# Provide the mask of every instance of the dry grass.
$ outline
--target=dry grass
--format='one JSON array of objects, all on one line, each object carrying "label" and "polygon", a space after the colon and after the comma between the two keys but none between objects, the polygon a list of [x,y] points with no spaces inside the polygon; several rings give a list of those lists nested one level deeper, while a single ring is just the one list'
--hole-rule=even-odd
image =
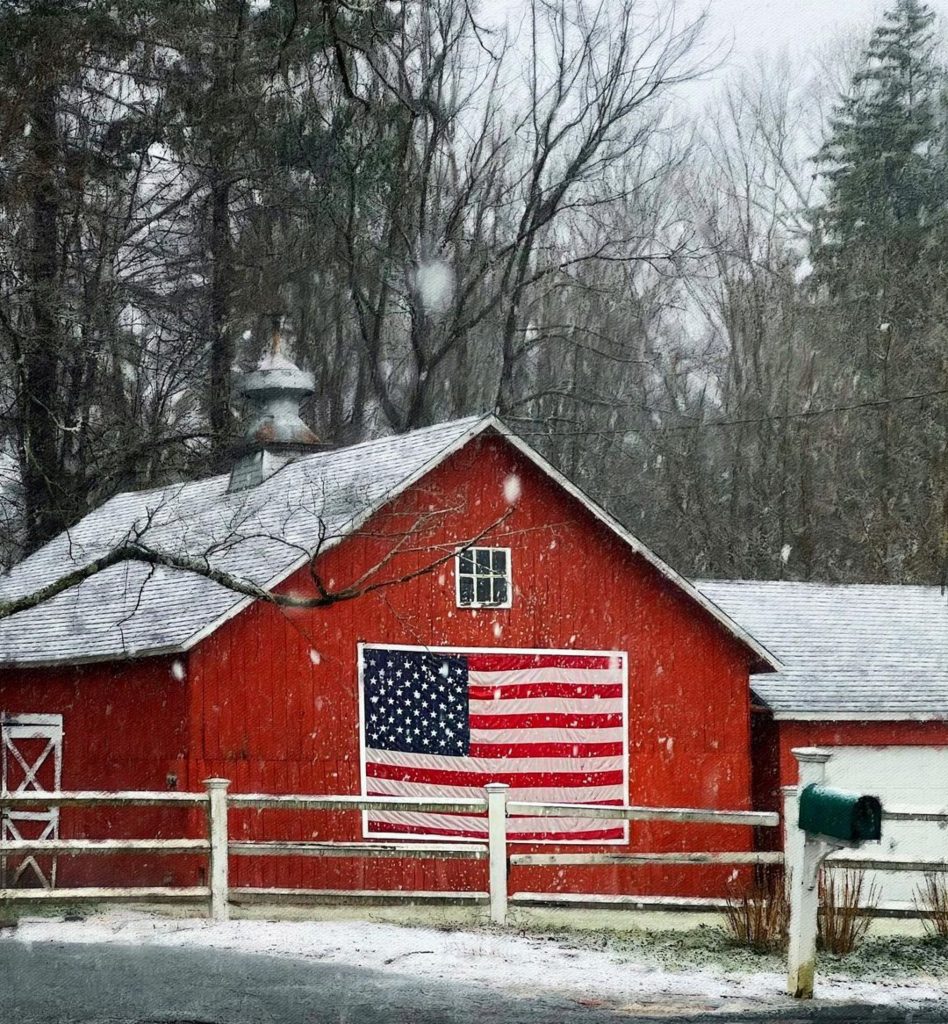
[{"label": "dry grass", "polygon": [[923,877],[923,884],[917,888],[914,901],[917,910],[925,912],[922,919],[927,932],[944,940],[948,940],[948,877],[942,872],[927,872]]},{"label": "dry grass", "polygon": [[726,895],[725,919],[728,935],[734,943],[761,952],[768,952],[780,947],[786,940],[789,918],[789,907],[782,868],[765,868],[756,876],[751,884],[739,889],[735,887]]},{"label": "dry grass", "polygon": [[818,941],[822,948],[836,955],[847,955],[857,949],[865,937],[871,922],[870,914],[878,905],[882,891],[875,882],[867,887],[864,870],[830,870],[825,869],[820,874],[819,885]]}]

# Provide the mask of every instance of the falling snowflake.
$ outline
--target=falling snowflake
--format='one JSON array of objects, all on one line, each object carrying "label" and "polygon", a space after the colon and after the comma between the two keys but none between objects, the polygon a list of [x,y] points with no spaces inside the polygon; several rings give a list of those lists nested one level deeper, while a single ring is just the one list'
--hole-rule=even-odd
[{"label": "falling snowflake", "polygon": [[519,476],[515,474],[509,474],[504,481],[503,489],[504,499],[508,505],[513,505],[518,501],[521,495],[521,482]]},{"label": "falling snowflake", "polygon": [[315,649],[311,649],[309,655],[311,661],[313,665],[319,665],[321,661],[321,656],[319,652]]},{"label": "falling snowflake", "polygon": [[178,681],[183,681],[186,675],[185,667],[182,661],[177,659],[171,664],[171,673],[174,679]]},{"label": "falling snowflake", "polygon": [[421,303],[430,314],[444,312],[450,305],[454,294],[455,280],[453,271],[446,262],[438,260],[420,263],[414,275],[414,283]]}]

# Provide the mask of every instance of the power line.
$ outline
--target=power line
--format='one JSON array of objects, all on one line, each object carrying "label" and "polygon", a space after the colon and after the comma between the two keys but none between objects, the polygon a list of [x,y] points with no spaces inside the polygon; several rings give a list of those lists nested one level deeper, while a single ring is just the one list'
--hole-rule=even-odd
[{"label": "power line", "polygon": [[948,387],[928,391],[882,399],[871,399],[860,402],[841,405],[825,406],[815,409],[770,414],[760,417],[751,417],[726,420],[711,420],[687,426],[666,428],[670,429],[701,429],[705,427],[721,427],[759,424],[777,421],[814,418],[841,413],[884,408],[904,403],[948,396]]},{"label": "power line", "polygon": [[[948,396],[948,387],[882,399],[872,399],[859,402],[781,413],[777,412],[758,417],[744,417],[732,419],[708,420],[684,424],[655,426],[655,430],[667,432],[697,430],[713,427],[729,427],[762,424],[800,419],[809,419],[849,412],[878,409],[906,403]],[[627,430],[612,430],[593,429],[573,431],[555,431],[552,435],[544,431],[535,431],[533,436],[600,436],[626,434]],[[645,408],[645,412],[663,416],[686,415],[677,410],[659,410]],[[529,422],[531,417],[506,417],[511,419]]]}]

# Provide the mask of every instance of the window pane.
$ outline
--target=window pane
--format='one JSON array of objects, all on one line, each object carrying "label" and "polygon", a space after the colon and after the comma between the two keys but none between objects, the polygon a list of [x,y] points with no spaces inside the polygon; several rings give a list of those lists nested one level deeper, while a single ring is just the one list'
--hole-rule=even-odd
[{"label": "window pane", "polygon": [[493,570],[495,575],[506,576],[506,551],[502,550],[496,550],[492,552]]},{"label": "window pane", "polygon": [[473,560],[473,556],[470,550],[467,550],[460,553],[458,557],[458,570],[462,573],[472,573],[474,564]]},{"label": "window pane", "polygon": [[459,600],[462,605],[474,603],[474,582],[472,577],[468,576],[460,576],[459,581]]},{"label": "window pane", "polygon": [[478,577],[476,581],[476,596],[477,602],[487,604],[491,602],[491,581],[489,577]]},{"label": "window pane", "polygon": [[479,548],[474,550],[476,564],[478,572],[489,573],[491,565],[490,560],[491,553],[489,549]]},{"label": "window pane", "polygon": [[506,577],[496,577],[493,582],[494,586],[494,603],[503,604],[507,603],[508,593],[508,587]]}]

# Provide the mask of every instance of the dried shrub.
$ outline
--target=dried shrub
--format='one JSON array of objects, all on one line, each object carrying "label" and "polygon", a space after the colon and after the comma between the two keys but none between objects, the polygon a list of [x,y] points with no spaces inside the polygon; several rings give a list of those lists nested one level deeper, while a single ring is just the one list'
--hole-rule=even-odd
[{"label": "dried shrub", "polygon": [[923,877],[923,884],[916,889],[914,902],[917,910],[924,913],[922,919],[927,932],[944,940],[948,940],[948,877],[942,872],[927,872]]},{"label": "dried shrub", "polygon": [[861,944],[871,923],[871,913],[878,905],[882,893],[875,881],[867,887],[864,870],[858,869],[824,870],[820,873],[819,884],[818,942],[822,948],[833,954],[844,955],[851,953]]},{"label": "dried shrub", "polygon": [[756,873],[751,883],[739,889],[732,885],[726,895],[725,921],[728,933],[733,942],[760,952],[767,952],[779,947],[786,941],[789,919],[789,908],[783,871],[781,867],[768,866]]}]

